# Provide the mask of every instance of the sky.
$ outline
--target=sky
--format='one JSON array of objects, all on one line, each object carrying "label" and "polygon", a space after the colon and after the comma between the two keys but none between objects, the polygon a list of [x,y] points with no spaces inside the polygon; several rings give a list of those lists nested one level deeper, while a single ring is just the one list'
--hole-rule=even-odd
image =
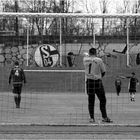
[{"label": "sky", "polygon": [[[100,2],[100,1],[104,1],[103,0],[67,0],[73,2],[76,1],[75,11],[81,11],[87,13],[85,12],[91,13],[95,13],[96,10],[96,13],[101,13]],[[104,0],[108,2],[108,8],[107,6],[108,10],[108,13],[116,13],[116,7],[120,7],[123,6],[123,1],[129,1],[130,3],[130,8],[132,4],[133,3],[139,0]],[[0,0],[0,7],[2,7],[1,2],[2,2],[6,0]],[[22,0],[16,0],[19,1],[24,1]],[[58,2],[61,0],[57,0]],[[13,0],[8,0],[11,1]],[[66,1],[68,1],[66,0],[64,0]]]},{"label": "sky", "polygon": [[[101,13],[100,8],[100,1],[102,0],[77,0],[77,8],[82,11],[86,12],[87,11],[86,8],[86,3],[89,3],[87,4],[88,6],[87,5],[89,12],[93,13],[93,10],[96,10],[96,13]],[[119,7],[123,7],[123,3],[125,0],[105,0],[108,1],[108,13],[116,13],[116,8]],[[130,5],[129,3],[129,7],[131,7],[133,3],[137,1],[138,0],[126,0],[128,1],[129,1]]]},{"label": "sky", "polygon": [[[87,12],[86,8],[87,10],[88,8],[89,12],[93,13],[91,12],[94,12],[95,9],[95,11],[100,13],[100,2],[99,1],[101,0],[77,0],[77,6],[78,4],[77,8],[79,8],[79,10],[86,12]],[[112,0],[109,4],[109,8],[108,6],[109,10],[109,11],[114,12],[116,11],[114,10],[116,5],[116,1],[118,0]],[[87,7],[86,5],[87,2]]]}]

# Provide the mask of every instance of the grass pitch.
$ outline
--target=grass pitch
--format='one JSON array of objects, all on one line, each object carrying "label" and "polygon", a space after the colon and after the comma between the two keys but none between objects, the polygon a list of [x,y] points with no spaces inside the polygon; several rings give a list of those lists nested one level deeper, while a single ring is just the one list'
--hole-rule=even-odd
[{"label": "grass pitch", "polygon": [[[22,93],[22,95],[21,108],[19,109],[15,108],[14,100],[13,97],[12,93],[6,92],[5,93],[1,92],[0,95],[0,123],[3,124],[30,124],[63,125],[104,125],[101,120],[101,114],[99,108],[99,102],[97,98],[96,97],[95,110],[95,115],[96,123],[94,124],[90,124],[89,122],[88,107],[87,100],[87,96],[85,93],[77,94],[72,94],[66,93],[54,94],[48,93],[46,94],[42,93],[37,93],[29,94],[25,92]],[[128,93],[122,93],[119,97],[114,93],[106,93],[107,99],[107,108],[108,116],[114,121],[111,125],[140,125],[140,120],[139,118],[140,114],[139,110],[140,106],[139,101],[140,103],[140,97],[139,93],[137,93],[135,102],[130,102]]]}]

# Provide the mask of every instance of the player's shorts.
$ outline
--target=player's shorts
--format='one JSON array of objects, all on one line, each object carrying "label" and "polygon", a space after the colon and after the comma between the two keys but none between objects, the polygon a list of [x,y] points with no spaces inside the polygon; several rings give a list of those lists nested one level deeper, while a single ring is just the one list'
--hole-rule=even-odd
[{"label": "player's shorts", "polygon": [[100,80],[97,80],[87,79],[86,83],[87,91],[88,96],[90,94],[96,94],[94,93],[99,94],[105,94],[104,87],[103,88],[102,80],[98,79]]},{"label": "player's shorts", "polygon": [[22,84],[13,84],[13,93],[16,94],[21,94],[22,86]]},{"label": "player's shorts", "polygon": [[130,87],[129,92],[136,92],[136,89],[131,88]]}]

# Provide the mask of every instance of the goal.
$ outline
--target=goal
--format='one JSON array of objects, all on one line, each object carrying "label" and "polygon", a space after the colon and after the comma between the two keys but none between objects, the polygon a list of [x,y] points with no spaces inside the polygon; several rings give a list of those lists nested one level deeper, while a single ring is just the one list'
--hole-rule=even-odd
[{"label": "goal", "polygon": [[[44,123],[43,118],[47,118],[48,124],[87,124],[88,115],[87,108],[87,98],[85,84],[85,79],[83,61],[84,54],[88,52],[89,48],[96,47],[98,56],[102,58],[106,66],[107,71],[104,79],[103,80],[106,92],[108,113],[117,124],[139,124],[139,115],[137,109],[140,107],[137,101],[132,108],[129,98],[128,87],[128,80],[122,80],[122,89],[119,97],[117,96],[114,85],[114,81],[118,75],[125,76],[129,75],[134,70],[139,78],[139,66],[136,62],[136,57],[139,51],[139,39],[137,36],[138,27],[135,23],[135,19],[140,20],[140,14],[104,14],[82,13],[10,13],[2,12],[0,15],[0,20],[1,24],[0,28],[4,34],[4,32],[13,31],[14,34],[6,35],[0,35],[0,50],[1,82],[0,97],[1,101],[0,110],[1,115],[0,118],[0,122],[23,122]],[[18,111],[14,108],[14,104],[12,101],[11,89],[7,84],[7,78],[11,67],[16,60],[18,60],[20,64],[24,69],[27,77],[27,85],[23,87],[22,102],[23,109]],[[98,106],[98,100],[95,105],[97,118],[101,118]],[[137,93],[137,100],[139,101],[140,97]],[[39,120],[41,114],[42,119]],[[21,115],[24,119],[20,119]]]}]

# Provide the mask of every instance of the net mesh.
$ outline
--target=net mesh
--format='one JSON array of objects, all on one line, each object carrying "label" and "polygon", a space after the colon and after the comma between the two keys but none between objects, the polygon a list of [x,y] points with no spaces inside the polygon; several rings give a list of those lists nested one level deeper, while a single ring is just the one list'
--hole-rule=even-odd
[{"label": "net mesh", "polygon": [[[107,107],[108,115],[114,120],[115,124],[139,124],[140,120],[139,117],[139,94],[136,94],[136,102],[130,102],[128,90],[128,79],[122,79],[122,89],[119,97],[117,96],[114,83],[117,75],[125,76],[130,75],[133,70],[139,79],[139,65],[137,65],[136,60],[137,54],[139,50],[139,44],[137,40],[137,36],[132,33],[133,29],[129,28],[132,36],[129,38],[130,56],[130,67],[127,67],[127,54],[126,45],[128,45],[127,39],[126,28],[122,28],[125,26],[125,18],[122,19],[123,16],[129,18],[129,21],[134,20],[134,15],[112,15],[90,15],[84,14],[78,15],[68,14],[70,15],[62,14],[46,14],[40,13],[37,15],[24,13],[25,15],[18,13],[15,15],[11,13],[5,13],[4,15],[0,14],[0,67],[1,80],[0,97],[0,123],[25,123],[58,124],[88,124],[88,118],[89,118],[87,106],[88,106],[85,85],[85,81],[83,61],[83,54],[93,47],[97,48],[98,56],[102,58],[106,66],[107,70],[106,76],[103,80],[107,98]],[[16,109],[11,88],[8,84],[8,76],[15,60],[19,61],[21,66],[24,68],[27,79],[27,84],[23,88],[22,92],[21,109]],[[101,116],[99,108],[99,102],[96,98],[95,107],[95,118],[97,118],[97,123],[101,124]],[[104,26],[102,18],[105,17]]]}]

